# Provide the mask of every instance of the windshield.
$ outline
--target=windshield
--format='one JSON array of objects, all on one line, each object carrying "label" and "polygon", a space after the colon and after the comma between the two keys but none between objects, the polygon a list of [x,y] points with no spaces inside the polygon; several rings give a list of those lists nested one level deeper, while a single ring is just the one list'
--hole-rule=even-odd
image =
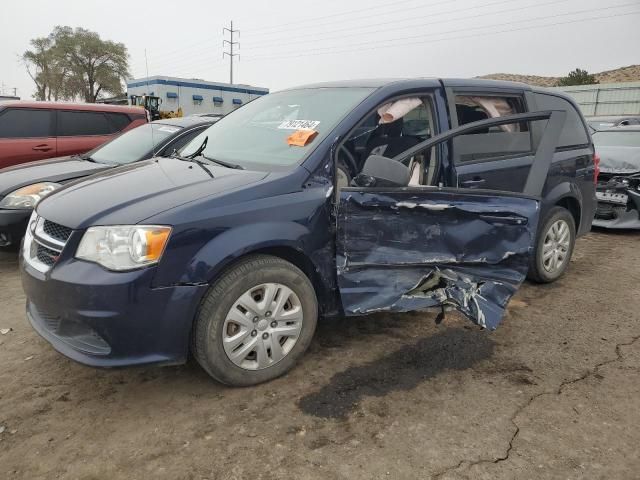
[{"label": "windshield", "polygon": [[207,129],[183,148],[180,154],[186,156],[194,154],[208,137],[206,148],[201,152],[203,156],[252,169],[268,171],[286,169],[301,163],[317,144],[322,141],[345,115],[371,93],[373,89],[363,88],[317,88],[285,91],[264,96],[245,105]]},{"label": "windshield", "polygon": [[89,153],[89,157],[96,162],[112,164],[126,164],[143,159],[148,154],[167,138],[182,129],[182,127],[157,123],[150,123],[138,127],[124,133],[108,143],[101,146]]},{"label": "windshield", "polygon": [[640,147],[640,131],[629,131],[625,132],[621,131],[616,131],[612,132],[598,132],[593,135],[593,140],[596,147]]}]

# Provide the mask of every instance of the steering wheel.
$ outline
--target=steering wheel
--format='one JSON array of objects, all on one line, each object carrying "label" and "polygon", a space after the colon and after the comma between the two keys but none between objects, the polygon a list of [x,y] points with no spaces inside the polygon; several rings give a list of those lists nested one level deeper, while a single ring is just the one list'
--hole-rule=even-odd
[{"label": "steering wheel", "polygon": [[356,159],[348,148],[343,145],[341,145],[338,150],[336,170],[336,184],[338,190],[345,187],[349,187],[351,180],[351,176],[350,171],[346,163],[339,158],[341,154],[345,155],[349,161],[349,165],[356,165]]}]

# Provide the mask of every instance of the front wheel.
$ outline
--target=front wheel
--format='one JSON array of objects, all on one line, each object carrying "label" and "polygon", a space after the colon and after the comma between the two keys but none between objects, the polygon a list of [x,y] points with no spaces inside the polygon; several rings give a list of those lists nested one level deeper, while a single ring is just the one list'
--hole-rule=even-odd
[{"label": "front wheel", "polygon": [[316,327],[318,312],[317,300],[313,286],[307,276],[294,265],[277,257],[256,254],[242,261],[227,272],[216,282],[206,295],[197,316],[193,334],[193,353],[199,364],[216,380],[232,386],[248,386],[271,380],[285,373],[292,368],[308,348]]},{"label": "front wheel", "polygon": [[567,269],[572,255],[576,236],[576,230],[574,218],[567,209],[558,206],[551,209],[545,218],[543,225],[538,234],[535,251],[535,255],[531,258],[528,277],[532,280],[541,283],[551,283],[561,277]]}]

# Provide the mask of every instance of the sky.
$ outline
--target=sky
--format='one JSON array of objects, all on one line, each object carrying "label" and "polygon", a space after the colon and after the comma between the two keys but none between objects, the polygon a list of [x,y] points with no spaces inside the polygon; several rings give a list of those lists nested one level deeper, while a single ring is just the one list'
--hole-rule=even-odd
[{"label": "sky", "polygon": [[234,83],[266,87],[273,91],[292,86],[319,81],[383,77],[471,77],[495,72],[560,76],[577,67],[594,72],[640,63],[640,0],[395,0],[258,1],[238,0],[223,2],[216,0],[149,0],[145,2],[110,0],[104,4],[90,0],[13,0],[3,2],[0,15],[0,93],[13,94],[13,87],[22,98],[30,98],[35,89],[20,59],[31,39],[49,34],[56,25],[82,27],[99,33],[102,38],[124,43],[128,47],[132,76],[138,78],[148,75],[164,75],[224,82],[229,82],[229,58],[222,59],[223,28],[233,21],[240,54],[234,65]]}]

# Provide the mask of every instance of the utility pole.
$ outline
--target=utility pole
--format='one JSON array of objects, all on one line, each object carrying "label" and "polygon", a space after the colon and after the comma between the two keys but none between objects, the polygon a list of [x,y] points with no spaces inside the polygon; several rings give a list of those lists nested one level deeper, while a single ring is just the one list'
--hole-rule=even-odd
[{"label": "utility pole", "polygon": [[234,53],[234,46],[238,44],[238,50],[240,46],[239,42],[234,41],[234,34],[240,34],[240,30],[233,30],[233,20],[230,23],[230,28],[223,28],[223,36],[226,36],[227,31],[230,35],[230,40],[224,39],[223,42],[223,49],[228,45],[230,50],[229,52],[225,51],[223,53],[223,59],[225,55],[230,57],[230,84],[233,84],[233,69],[234,55],[239,57],[239,53]]}]

